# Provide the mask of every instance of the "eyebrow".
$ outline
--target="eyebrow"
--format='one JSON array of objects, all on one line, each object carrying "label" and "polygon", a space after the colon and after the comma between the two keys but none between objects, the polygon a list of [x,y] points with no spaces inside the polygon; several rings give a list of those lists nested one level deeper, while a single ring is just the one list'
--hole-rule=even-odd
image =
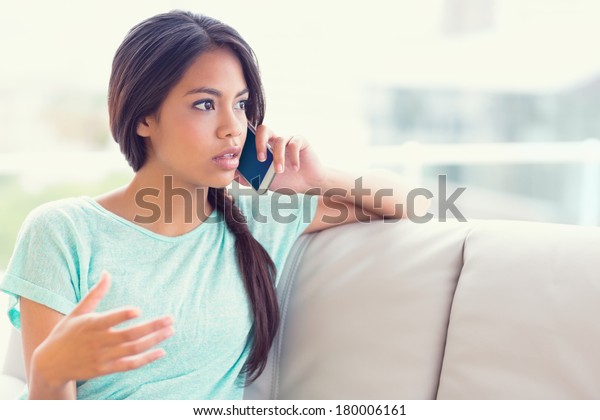
[{"label": "eyebrow", "polygon": [[[200,88],[195,88],[187,92],[184,96],[190,95],[193,94],[204,93],[219,97],[220,97],[224,96],[222,92],[216,89],[207,87],[198,87]],[[249,88],[246,88],[236,94],[236,98],[245,94],[249,92]]]}]

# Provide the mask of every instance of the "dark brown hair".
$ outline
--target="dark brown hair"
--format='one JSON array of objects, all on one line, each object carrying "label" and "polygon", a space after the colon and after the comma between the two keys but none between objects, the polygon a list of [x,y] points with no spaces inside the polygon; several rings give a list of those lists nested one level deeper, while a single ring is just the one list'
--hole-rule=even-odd
[{"label": "dark brown hair", "polygon": [[[115,54],[109,86],[108,102],[109,106],[110,125],[113,136],[134,171],[138,171],[145,163],[147,156],[146,141],[137,134],[136,129],[138,123],[146,116],[156,114],[169,92],[199,55],[214,48],[226,48],[233,52],[240,61],[249,91],[249,98],[246,108],[247,120],[255,125],[262,123],[265,110],[264,94],[256,58],[251,48],[234,29],[212,18],[181,11],[173,11],[149,18],[131,29]],[[279,311],[274,284],[276,272],[275,266],[269,255],[259,242],[254,239],[247,227],[246,219],[223,188],[209,188],[208,201],[224,218],[230,231],[236,236],[235,252],[243,277],[244,284],[253,312],[253,333],[250,338],[252,345],[243,372],[247,373],[247,383],[254,381],[264,369],[270,349],[279,324]]]}]

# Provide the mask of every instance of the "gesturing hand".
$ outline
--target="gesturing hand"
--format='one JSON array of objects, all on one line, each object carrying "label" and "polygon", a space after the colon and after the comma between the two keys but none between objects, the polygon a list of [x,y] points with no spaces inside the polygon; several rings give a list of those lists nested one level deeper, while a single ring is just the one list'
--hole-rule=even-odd
[{"label": "gesturing hand", "polygon": [[157,360],[166,353],[161,349],[150,349],[173,334],[171,317],[167,316],[119,330],[112,327],[139,316],[139,310],[135,308],[121,308],[101,313],[93,312],[110,288],[110,275],[104,271],[99,281],[79,303],[70,314],[63,318],[34,352],[35,363],[48,386],[59,388],[73,380],[84,380],[107,374],[135,369]]}]

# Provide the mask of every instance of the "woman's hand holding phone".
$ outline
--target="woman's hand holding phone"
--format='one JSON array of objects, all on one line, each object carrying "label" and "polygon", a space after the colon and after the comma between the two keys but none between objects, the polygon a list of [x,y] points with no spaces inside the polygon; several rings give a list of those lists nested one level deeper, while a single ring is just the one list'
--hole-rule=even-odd
[{"label": "woman's hand holding phone", "polygon": [[254,158],[261,162],[269,158],[270,153],[272,157],[272,170],[276,175],[270,183],[269,189],[274,190],[285,188],[301,193],[305,192],[312,188],[322,186],[326,173],[325,169],[321,164],[313,149],[305,138],[298,136],[285,137],[276,135],[266,125],[259,125],[255,132],[256,154]]},{"label": "woman's hand holding phone", "polygon": [[113,329],[117,325],[139,316],[139,310],[132,308],[122,308],[100,313],[93,312],[110,288],[110,275],[104,271],[99,281],[79,303],[70,314],[65,316],[53,329],[46,339],[35,350],[31,358],[36,380],[41,381],[46,389],[60,389],[75,380],[84,380],[108,374],[135,369],[157,360],[166,353],[161,349],[149,350],[173,334],[171,317],[167,316],[123,329]]},{"label": "woman's hand holding phone", "polygon": [[269,149],[266,150],[266,154],[262,159],[258,159],[256,150],[257,150],[255,130],[251,125],[248,124],[246,138],[241,154],[237,173],[243,177],[240,181],[243,185],[250,186],[260,194],[264,194],[268,189],[275,175],[275,169],[273,163],[273,155]]}]

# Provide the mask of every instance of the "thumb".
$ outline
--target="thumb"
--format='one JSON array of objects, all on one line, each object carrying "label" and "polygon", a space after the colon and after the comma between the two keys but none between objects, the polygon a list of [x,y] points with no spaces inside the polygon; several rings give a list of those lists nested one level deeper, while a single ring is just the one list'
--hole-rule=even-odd
[{"label": "thumb", "polygon": [[105,271],[103,271],[97,284],[93,286],[90,290],[77,305],[71,313],[73,316],[82,315],[94,311],[98,305],[110,288],[111,282],[111,277],[109,273]]}]

